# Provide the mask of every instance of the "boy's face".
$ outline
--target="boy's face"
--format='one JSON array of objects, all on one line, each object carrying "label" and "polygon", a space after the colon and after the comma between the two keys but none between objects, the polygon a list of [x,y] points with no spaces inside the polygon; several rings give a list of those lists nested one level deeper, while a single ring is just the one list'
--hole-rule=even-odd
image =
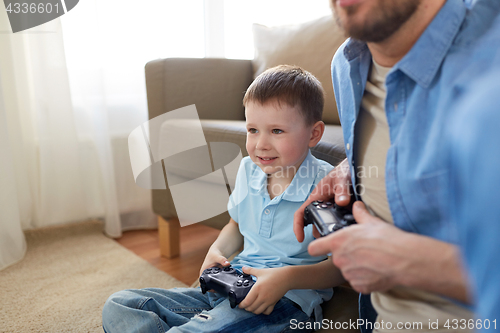
[{"label": "boy's face", "polygon": [[266,174],[273,174],[279,171],[284,171],[292,167],[296,167],[291,171],[296,171],[299,167],[307,155],[311,138],[312,126],[307,126],[304,118],[299,112],[298,107],[291,107],[284,103],[280,105],[276,102],[267,102],[262,105],[256,102],[249,102],[245,108],[247,135],[246,147],[252,161],[260,167]]}]

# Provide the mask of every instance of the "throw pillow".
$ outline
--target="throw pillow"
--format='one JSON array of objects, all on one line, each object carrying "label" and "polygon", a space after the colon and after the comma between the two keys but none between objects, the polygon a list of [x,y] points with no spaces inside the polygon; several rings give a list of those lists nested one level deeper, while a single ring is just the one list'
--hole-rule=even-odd
[{"label": "throw pillow", "polygon": [[331,15],[301,24],[275,27],[269,27],[258,24],[253,24],[253,29],[255,52],[255,57],[253,61],[254,78],[267,69],[281,64],[296,65],[301,67],[315,75],[322,84],[325,94],[325,104],[323,114],[323,121],[327,124],[340,124],[334,95],[331,77],[331,61],[338,47],[344,42],[346,38],[343,32],[337,25]]}]

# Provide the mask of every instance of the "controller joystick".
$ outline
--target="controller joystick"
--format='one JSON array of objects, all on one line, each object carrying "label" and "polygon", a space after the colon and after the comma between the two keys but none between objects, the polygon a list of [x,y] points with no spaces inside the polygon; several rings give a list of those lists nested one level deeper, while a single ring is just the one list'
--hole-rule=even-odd
[{"label": "controller joystick", "polygon": [[321,236],[325,236],[331,233],[356,223],[356,222],[349,207],[343,207],[331,202],[324,202],[321,200],[313,202],[304,209],[304,225],[314,224]]},{"label": "controller joystick", "polygon": [[221,294],[227,296],[230,303],[231,308],[235,308],[246,296],[254,284],[254,282],[251,275],[240,272],[230,266],[222,268],[216,267],[212,267],[204,270],[199,280],[201,290],[203,294],[212,289]]}]

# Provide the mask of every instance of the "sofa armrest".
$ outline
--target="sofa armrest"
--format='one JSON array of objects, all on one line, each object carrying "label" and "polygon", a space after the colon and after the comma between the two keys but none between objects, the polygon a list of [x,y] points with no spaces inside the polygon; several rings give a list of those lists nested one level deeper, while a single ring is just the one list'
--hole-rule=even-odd
[{"label": "sofa armrest", "polygon": [[195,104],[199,115],[201,119],[244,120],[244,110],[242,102],[245,91],[253,80],[252,60],[243,60],[208,58],[168,58],[148,62],[145,67],[149,120],[166,112],[180,108],[188,105]]}]

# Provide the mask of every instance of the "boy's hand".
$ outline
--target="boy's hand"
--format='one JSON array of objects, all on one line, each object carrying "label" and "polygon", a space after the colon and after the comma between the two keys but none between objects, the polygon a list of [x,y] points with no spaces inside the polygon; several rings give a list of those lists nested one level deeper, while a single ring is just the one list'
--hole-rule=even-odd
[{"label": "boy's hand", "polygon": [[[351,181],[351,177],[348,160],[345,159],[320,181],[309,197],[299,209],[295,212],[294,217],[293,229],[297,239],[301,243],[304,239],[304,210],[311,202],[318,200],[323,200],[327,201],[334,197],[335,197],[335,203],[340,206],[345,206],[349,204],[351,199],[350,187]],[[313,233],[314,237],[319,238],[320,235],[314,226]]]},{"label": "boy's hand", "polygon": [[226,267],[230,265],[230,264],[226,257],[222,255],[222,254],[218,249],[214,249],[210,248],[201,267],[199,274],[200,277],[204,270],[211,267],[216,266]]},{"label": "boy's hand", "polygon": [[239,304],[239,308],[241,308],[258,315],[262,313],[268,316],[272,312],[276,303],[288,292],[289,288],[287,282],[287,277],[283,268],[285,267],[260,269],[247,267],[243,267],[243,272],[257,277],[257,281],[252,288],[243,301]]}]

